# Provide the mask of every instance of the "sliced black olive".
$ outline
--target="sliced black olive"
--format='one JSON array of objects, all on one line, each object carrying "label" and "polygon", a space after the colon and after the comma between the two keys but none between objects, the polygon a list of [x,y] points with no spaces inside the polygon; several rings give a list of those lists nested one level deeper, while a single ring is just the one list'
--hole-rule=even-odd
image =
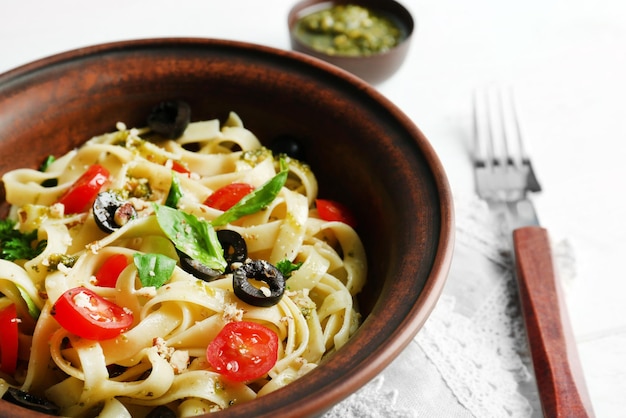
[{"label": "sliced black olive", "polygon": [[58,184],[58,179],[56,178],[51,178],[45,180],[40,183],[41,185],[42,186],[47,188],[52,187],[56,187]]},{"label": "sliced black olive", "polygon": [[222,272],[211,268],[200,262],[190,257],[177,249],[177,252],[179,257],[180,265],[182,269],[200,279],[208,282],[216,279],[223,274]]},{"label": "sliced black olive", "polygon": [[296,138],[290,135],[285,134],[277,137],[272,140],[269,145],[270,150],[272,151],[274,155],[285,154],[292,158],[302,161],[306,160],[305,159],[305,155],[304,148],[300,141]]},{"label": "sliced black olive", "polygon": [[107,366],[107,370],[109,375],[109,378],[114,378],[119,376],[123,374],[128,368],[117,364],[112,364]]},{"label": "sliced black olive", "polygon": [[[253,306],[266,307],[272,306],[278,303],[282,297],[285,290],[285,279],[283,275],[275,266],[264,260],[255,260],[244,264],[233,272],[233,287],[235,295],[243,301]],[[267,284],[267,287],[256,287],[250,282],[250,278]]]},{"label": "sliced black olive", "polygon": [[110,233],[126,224],[131,220],[137,218],[137,213],[133,206],[130,202],[124,200],[115,192],[106,191],[98,194],[93,204],[93,212],[95,221],[98,227],[105,232]]},{"label": "sliced black olive", "polygon": [[191,274],[205,281],[211,281],[225,273],[231,272],[231,264],[236,263],[243,263],[247,257],[247,246],[242,236],[235,231],[223,229],[217,231],[217,236],[223,250],[224,256],[227,262],[226,270],[223,273],[207,266],[198,261],[193,259],[181,251],[177,250],[179,257],[181,268]]},{"label": "sliced black olive", "polygon": [[226,229],[217,231],[217,237],[223,249],[224,257],[228,264],[226,272],[229,272],[233,263],[243,263],[247,257],[247,246],[245,241],[241,235],[235,231]]},{"label": "sliced black olive", "polygon": [[61,409],[55,404],[47,400],[18,389],[11,387],[9,387],[2,397],[2,399],[9,402],[31,410],[51,415],[58,415]]},{"label": "sliced black olive", "polygon": [[172,139],[180,137],[190,122],[190,106],[184,101],[179,100],[175,101],[163,101],[153,108],[147,119],[147,123],[152,131],[168,139]]},{"label": "sliced black olive", "polygon": [[163,405],[160,405],[150,411],[146,416],[146,418],[176,418],[176,413],[169,408]]}]

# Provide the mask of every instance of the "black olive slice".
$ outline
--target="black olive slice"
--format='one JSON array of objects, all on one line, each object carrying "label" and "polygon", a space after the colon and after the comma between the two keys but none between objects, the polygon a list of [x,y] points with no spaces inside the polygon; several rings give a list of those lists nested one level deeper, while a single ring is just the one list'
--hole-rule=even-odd
[{"label": "black olive slice", "polygon": [[[235,295],[243,301],[253,306],[266,307],[272,306],[278,303],[282,297],[285,290],[285,279],[283,275],[275,266],[264,260],[255,260],[244,264],[233,272],[233,287]],[[249,279],[257,280],[265,283],[269,287],[259,288],[253,285]]]},{"label": "black olive slice", "polygon": [[285,134],[276,137],[270,142],[269,147],[274,155],[285,154],[292,158],[302,161],[305,159],[304,147],[300,141],[292,135]]},{"label": "black olive slice", "polygon": [[61,409],[55,404],[47,400],[18,389],[11,387],[9,387],[2,397],[3,400],[31,410],[51,415],[58,415]]},{"label": "black olive slice", "polygon": [[110,378],[118,377],[119,376],[123,374],[128,369],[127,367],[116,364],[111,364],[107,366],[107,370]]},{"label": "black olive slice", "polygon": [[223,274],[222,272],[211,268],[207,266],[199,261],[195,260],[177,249],[177,252],[179,257],[180,265],[182,269],[200,279],[208,282],[216,279]]},{"label": "black olive slice", "polygon": [[176,100],[178,101],[163,101],[153,108],[147,119],[147,123],[151,130],[167,139],[174,139],[180,137],[187,127],[190,121],[190,106],[184,101]]},{"label": "black olive slice", "polygon": [[95,222],[100,229],[105,232],[110,233],[124,225],[131,220],[137,217],[136,211],[130,202],[122,200],[118,194],[110,191],[106,191],[98,194],[93,204],[93,211]]},{"label": "black olive slice", "polygon": [[198,261],[193,259],[181,251],[177,249],[179,257],[181,268],[187,272],[205,281],[210,281],[214,280],[225,273],[229,273],[232,271],[231,266],[234,263],[243,263],[247,258],[247,246],[242,236],[235,231],[225,229],[216,231],[218,239],[221,245],[227,265],[226,269],[223,273],[209,267]]},{"label": "black olive slice", "polygon": [[231,271],[231,265],[234,263],[243,263],[247,258],[247,246],[245,241],[241,235],[235,231],[226,229],[217,230],[217,237],[223,249],[224,255],[228,265],[226,271],[227,272]]},{"label": "black olive slice", "polygon": [[58,179],[56,178],[52,178],[44,180],[40,183],[41,185],[42,186],[48,188],[52,187],[56,187],[58,184]]},{"label": "black olive slice", "polygon": [[160,405],[151,410],[146,416],[146,418],[176,418],[176,413],[166,406],[162,405]]}]

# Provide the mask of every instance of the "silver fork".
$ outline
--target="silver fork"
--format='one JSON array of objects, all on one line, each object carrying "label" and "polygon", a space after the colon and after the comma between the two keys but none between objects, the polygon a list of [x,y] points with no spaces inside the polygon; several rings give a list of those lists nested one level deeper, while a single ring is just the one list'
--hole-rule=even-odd
[{"label": "silver fork", "polygon": [[534,207],[528,193],[541,191],[525,146],[512,94],[493,88],[485,91],[477,91],[474,96],[474,170],[477,194],[487,202],[490,208],[502,222],[503,230],[511,240],[521,303],[539,396],[545,417],[590,417],[594,415],[584,380],[575,342],[560,287],[555,273],[547,230],[539,226]]}]

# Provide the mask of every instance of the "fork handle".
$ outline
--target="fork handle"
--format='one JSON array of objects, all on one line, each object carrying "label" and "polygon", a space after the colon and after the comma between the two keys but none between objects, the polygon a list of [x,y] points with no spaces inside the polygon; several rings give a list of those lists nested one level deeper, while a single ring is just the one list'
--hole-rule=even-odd
[{"label": "fork handle", "polygon": [[547,230],[536,225],[517,229],[513,233],[516,263],[522,308],[543,412],[546,417],[594,417],[593,411],[583,376],[575,341],[566,309],[562,290],[556,276]]}]

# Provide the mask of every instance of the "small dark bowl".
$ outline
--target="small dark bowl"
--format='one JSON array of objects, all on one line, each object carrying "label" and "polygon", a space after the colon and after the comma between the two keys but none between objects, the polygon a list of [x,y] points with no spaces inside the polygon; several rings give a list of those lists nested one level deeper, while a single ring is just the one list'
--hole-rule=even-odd
[{"label": "small dark bowl", "polygon": [[[301,138],[306,150],[306,159],[317,176],[322,196],[339,199],[354,210],[369,262],[368,283],[358,298],[364,322],[352,339],[321,366],[286,387],[249,403],[237,405],[212,417],[303,417],[319,415],[361,387],[387,366],[414,337],[432,311],[444,285],[452,255],[453,239],[453,207],[446,175],[429,142],[410,119],[371,86],[337,68],[301,54],[237,42],[201,39],[153,39],[106,44],[75,50],[34,62],[0,75],[0,174],[19,167],[37,168],[47,155],[62,155],[96,134],[114,130],[117,120],[132,126],[144,126],[149,109],[160,101],[179,97],[191,105],[193,119],[224,118],[231,109],[239,114],[247,127],[264,142],[285,133]],[[0,401],[0,417],[37,417],[37,413]],[[0,187],[0,217],[7,213],[4,190]]]},{"label": "small dark bowl", "polygon": [[[318,58],[342,68],[372,84],[378,84],[386,80],[396,73],[404,62],[409,50],[414,30],[414,20],[409,11],[402,5],[394,0],[302,0],[294,5],[288,15],[288,27],[292,49]],[[294,29],[298,20],[305,16],[322,9],[341,4],[351,4],[361,6],[390,18],[397,23],[404,33],[401,42],[391,50],[370,55],[354,56],[330,55],[314,49],[302,41],[295,33]]]}]

